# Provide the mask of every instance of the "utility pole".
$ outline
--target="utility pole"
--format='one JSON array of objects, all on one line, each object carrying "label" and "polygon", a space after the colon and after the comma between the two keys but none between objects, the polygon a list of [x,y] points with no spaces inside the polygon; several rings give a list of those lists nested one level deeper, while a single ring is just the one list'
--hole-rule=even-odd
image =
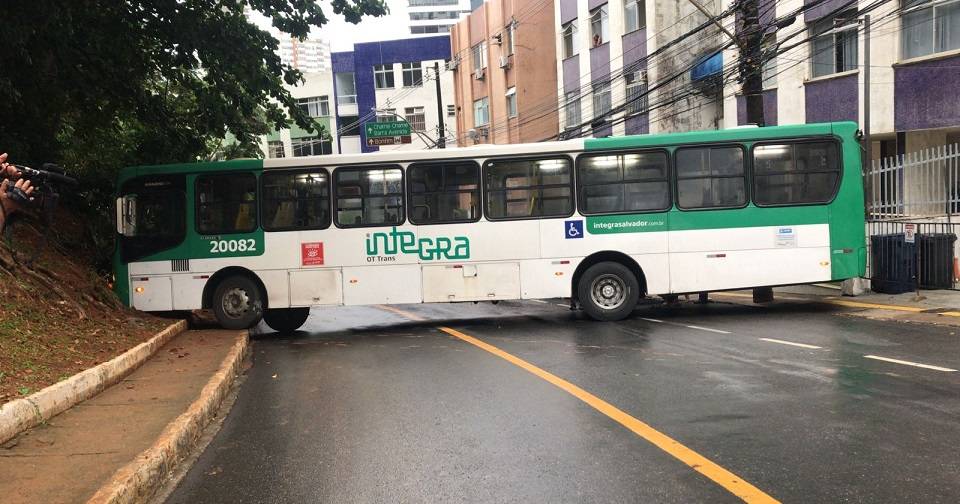
[{"label": "utility pole", "polygon": [[742,84],[741,90],[746,102],[747,122],[761,126],[765,125],[763,106],[762,88],[763,84],[762,67],[762,43],[765,29],[761,25],[759,15],[759,0],[741,0],[740,8],[742,13],[743,25],[740,35],[741,39],[741,55],[739,65],[740,77]]},{"label": "utility pole", "polygon": [[445,148],[446,141],[445,136],[444,117],[441,91],[440,76],[439,63],[435,62],[434,66],[436,95],[438,119],[438,136],[437,147],[441,149]]},{"label": "utility pole", "polygon": [[864,139],[864,157],[867,174],[872,164],[871,121],[871,62],[870,15],[866,14],[863,19],[864,31],[864,81],[863,85],[864,107],[864,124],[863,129]]}]

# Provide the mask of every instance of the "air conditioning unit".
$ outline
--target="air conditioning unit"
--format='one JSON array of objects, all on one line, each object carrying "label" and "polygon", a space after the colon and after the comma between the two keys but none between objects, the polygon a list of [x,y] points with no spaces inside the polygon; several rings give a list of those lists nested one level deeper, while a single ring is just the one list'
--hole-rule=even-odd
[{"label": "air conditioning unit", "polygon": [[446,69],[449,70],[456,70],[460,63],[460,58],[458,57],[454,57],[454,58],[446,62]]},{"label": "air conditioning unit", "polygon": [[481,68],[474,71],[474,78],[477,80],[483,80],[485,76],[485,68]]},{"label": "air conditioning unit", "polygon": [[499,67],[505,69],[510,67],[511,65],[511,61],[509,56],[500,56],[499,61]]}]

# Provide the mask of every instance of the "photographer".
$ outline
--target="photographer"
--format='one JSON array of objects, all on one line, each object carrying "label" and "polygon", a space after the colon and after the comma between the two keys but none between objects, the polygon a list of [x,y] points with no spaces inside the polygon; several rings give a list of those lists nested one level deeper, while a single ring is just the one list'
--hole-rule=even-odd
[{"label": "photographer", "polygon": [[7,219],[16,212],[21,210],[34,199],[31,195],[35,189],[29,180],[20,178],[21,174],[12,164],[6,163],[8,154],[4,153],[0,155],[0,232],[4,229]]}]

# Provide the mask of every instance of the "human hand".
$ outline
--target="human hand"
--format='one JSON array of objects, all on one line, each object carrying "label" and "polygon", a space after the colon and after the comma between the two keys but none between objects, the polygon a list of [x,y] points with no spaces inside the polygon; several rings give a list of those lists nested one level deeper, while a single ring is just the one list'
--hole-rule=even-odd
[{"label": "human hand", "polygon": [[[8,215],[15,213],[34,200],[33,194],[35,187],[31,186],[31,181],[24,179],[20,179],[15,182],[5,179],[0,184],[0,205],[2,205],[4,213]],[[9,189],[11,184],[13,184],[13,188]]]},{"label": "human hand", "polygon": [[16,179],[20,177],[20,171],[13,165],[6,162],[8,155],[7,153],[2,153],[0,156],[0,179],[8,178],[11,179]]}]

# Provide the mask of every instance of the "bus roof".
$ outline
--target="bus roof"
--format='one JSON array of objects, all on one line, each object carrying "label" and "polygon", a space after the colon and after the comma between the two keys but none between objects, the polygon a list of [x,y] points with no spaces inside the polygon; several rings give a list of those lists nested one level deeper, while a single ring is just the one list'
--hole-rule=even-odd
[{"label": "bus roof", "polygon": [[122,170],[119,177],[120,183],[135,176],[166,173],[215,172],[238,170],[286,168],[307,165],[314,166],[333,166],[353,164],[395,163],[442,158],[483,158],[496,156],[588,151],[732,141],[751,141],[791,137],[816,136],[839,134],[851,135],[857,130],[857,124],[852,122],[829,123],[773,126],[758,128],[738,128],[689,132],[623,136],[594,139],[576,139],[564,141],[521,144],[493,145],[488,144],[466,147],[455,147],[442,150],[403,150],[358,154],[341,154],[273,159],[244,159],[227,161],[186,163],[148,166],[127,167]]}]

